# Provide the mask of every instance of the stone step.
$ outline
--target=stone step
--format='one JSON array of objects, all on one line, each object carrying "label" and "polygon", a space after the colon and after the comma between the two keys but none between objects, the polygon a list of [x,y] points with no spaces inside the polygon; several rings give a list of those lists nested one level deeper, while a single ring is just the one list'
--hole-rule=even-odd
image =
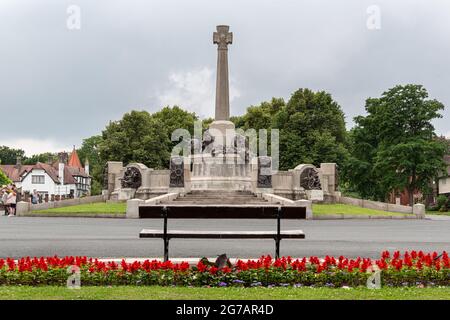
[{"label": "stone step", "polygon": [[206,196],[204,197],[200,196],[196,197],[184,196],[185,197],[180,197],[176,199],[190,199],[194,200],[199,199],[236,199],[259,199],[255,196],[242,197],[224,196],[216,196],[218,197]]},{"label": "stone step", "polygon": [[[268,202],[258,201],[235,201],[229,200],[231,201],[224,201],[212,200],[210,201],[174,201],[171,203],[184,204],[229,204],[259,204],[266,203]],[[167,202],[165,203],[170,203],[168,202]]]},{"label": "stone step", "polygon": [[186,205],[219,204],[241,205],[254,204],[256,205],[261,204],[267,204],[268,202],[264,199],[259,198],[251,192],[247,191],[227,191],[223,192],[219,191],[193,191],[187,194],[172,201],[165,201],[161,204],[177,203],[175,204]]},{"label": "stone step", "polygon": [[226,194],[233,195],[243,195],[247,196],[249,195],[253,196],[254,195],[252,192],[248,191],[203,191],[195,190],[197,191],[192,191],[187,195],[222,195]]}]

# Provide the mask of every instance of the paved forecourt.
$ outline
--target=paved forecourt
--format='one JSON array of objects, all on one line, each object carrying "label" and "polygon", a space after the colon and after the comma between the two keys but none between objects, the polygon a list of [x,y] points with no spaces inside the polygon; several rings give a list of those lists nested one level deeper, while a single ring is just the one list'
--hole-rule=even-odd
[{"label": "paved forecourt", "polygon": [[[90,218],[48,218],[22,217],[10,218],[1,216],[0,221],[0,257],[85,255],[95,257],[161,257],[163,253],[162,239],[138,239],[139,232],[144,228],[162,228],[161,220],[112,219]],[[353,257],[360,256],[377,258],[382,250],[399,250],[450,251],[450,221],[414,220],[341,220],[319,221],[284,221],[282,227],[302,229],[307,236],[305,241],[282,240],[281,255],[297,257],[309,256],[342,255]],[[275,253],[273,240],[203,240],[173,239],[171,243],[171,257],[195,258],[205,256],[210,258],[225,252],[230,257],[246,258]],[[273,230],[275,222],[271,220],[256,221],[252,220],[177,220],[169,223],[169,229],[208,230]]]}]

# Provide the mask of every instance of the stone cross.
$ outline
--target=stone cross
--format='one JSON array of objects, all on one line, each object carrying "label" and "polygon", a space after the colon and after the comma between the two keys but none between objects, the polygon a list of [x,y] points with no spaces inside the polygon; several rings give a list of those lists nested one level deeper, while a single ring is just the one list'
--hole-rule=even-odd
[{"label": "stone cross", "polygon": [[216,27],[217,31],[213,35],[213,43],[218,45],[217,73],[216,84],[216,93],[215,116],[215,120],[229,120],[230,113],[229,98],[229,90],[228,67],[228,44],[232,44],[233,34],[229,30],[229,26],[221,25]]}]

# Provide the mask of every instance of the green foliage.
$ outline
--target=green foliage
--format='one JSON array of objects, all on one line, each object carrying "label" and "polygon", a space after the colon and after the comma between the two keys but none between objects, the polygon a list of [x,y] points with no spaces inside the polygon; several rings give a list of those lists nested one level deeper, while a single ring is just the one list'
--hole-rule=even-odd
[{"label": "green foliage", "polygon": [[20,157],[23,159],[25,158],[25,153],[23,150],[19,149],[15,149],[5,146],[0,146],[0,164],[6,165],[10,164],[8,165],[16,164],[17,158]]},{"label": "green foliage", "polygon": [[92,177],[91,188],[91,195],[97,195],[101,194],[103,179],[103,169],[104,165],[100,159],[100,152],[99,148],[103,140],[102,136],[96,135],[83,140],[81,147],[77,151],[81,162],[83,162],[87,159],[89,162],[89,172]]},{"label": "green foliage", "polygon": [[440,212],[444,212],[449,211],[450,207],[450,197],[449,197],[445,195],[439,195],[437,199],[437,204],[436,209],[440,211]]},{"label": "green foliage", "polygon": [[391,191],[399,192],[405,189],[409,191],[410,197],[410,202],[412,206],[414,191],[419,190],[425,193],[429,190],[429,183],[446,167],[443,159],[447,146],[436,137],[432,123],[434,119],[442,117],[439,111],[444,109],[443,104],[435,100],[429,100],[427,91],[421,85],[406,85],[404,86],[397,86],[383,93],[382,98],[371,98],[366,101],[367,116],[360,116],[355,118],[356,127],[350,132],[349,147],[351,155],[343,170],[345,179],[350,183],[352,187],[364,197],[384,200]]},{"label": "green foliage", "polygon": [[274,116],[285,107],[285,103],[284,99],[280,98],[272,98],[271,102],[263,102],[257,106],[250,106],[247,110],[246,114],[241,117],[235,122],[237,126],[245,130],[250,129],[254,129],[257,131],[261,129],[269,129],[273,127]]},{"label": "green foliage", "polygon": [[163,168],[167,167],[169,159],[169,150],[170,142],[166,128],[162,122],[155,119],[146,111],[131,111],[130,113],[126,113],[121,120],[110,123],[102,133],[102,141],[99,146],[100,158],[103,163],[107,161],[121,161],[126,164],[134,162],[140,162],[152,168]]},{"label": "green foliage", "polygon": [[47,152],[45,153],[44,153],[33,155],[30,157],[25,158],[22,162],[23,164],[28,165],[36,164],[38,162],[45,163],[52,162],[57,159],[57,156],[53,153]]},{"label": "green foliage", "polygon": [[11,183],[11,180],[3,173],[1,169],[0,170],[0,186],[6,185]]},{"label": "green foliage", "polygon": [[195,113],[191,113],[182,109],[178,105],[171,108],[167,106],[159,111],[152,114],[152,118],[159,122],[161,122],[167,130],[169,141],[173,132],[177,129],[184,129],[189,131],[192,136],[193,134],[194,126],[194,122],[198,119]]},{"label": "green foliage", "polygon": [[291,169],[302,163],[311,163],[318,165],[322,162],[335,162],[343,165],[347,156],[345,145],[346,133],[344,115],[339,105],[332,99],[331,95],[325,92],[314,92],[308,89],[300,89],[293,93],[287,105],[283,99],[274,98],[269,102],[264,102],[259,105],[248,108],[247,113],[235,122],[245,129],[280,129],[280,169],[284,170]]},{"label": "green foliage", "polygon": [[[118,286],[122,285],[200,287],[206,286],[217,287],[222,286],[243,288],[247,287],[292,287],[296,286],[333,287],[352,286],[350,287],[366,286],[367,280],[372,273],[367,272],[367,268],[340,268],[334,265],[327,265],[323,271],[317,265],[308,263],[298,269],[293,267],[285,262],[280,262],[278,266],[262,264],[259,268],[240,269],[235,267],[226,270],[213,267],[203,270],[198,267],[184,266],[182,270],[179,264],[177,269],[173,268],[174,264],[169,264],[169,267],[158,267],[158,262],[146,261],[145,265],[137,264],[127,266],[127,270],[122,269],[119,264],[112,268],[104,262],[80,265],[80,273],[83,286]],[[419,268],[414,265],[410,267],[406,266],[399,270],[392,266],[382,269],[382,285],[389,287],[402,287],[411,286],[415,287],[419,284],[426,286],[450,286],[450,269],[439,261],[438,268],[432,265]],[[8,265],[0,268],[0,286],[7,286],[67,286],[67,267],[48,265],[44,270],[35,267],[30,270],[21,271],[16,268],[10,270]]]}]

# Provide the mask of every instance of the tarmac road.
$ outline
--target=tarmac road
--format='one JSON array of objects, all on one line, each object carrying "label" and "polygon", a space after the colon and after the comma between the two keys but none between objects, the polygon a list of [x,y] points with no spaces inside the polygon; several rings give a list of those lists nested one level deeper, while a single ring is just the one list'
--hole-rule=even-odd
[{"label": "tarmac road", "polygon": [[[162,221],[156,220],[109,219],[97,218],[64,218],[8,217],[0,216],[0,257],[83,255],[93,257],[161,257],[163,249],[161,239],[139,239],[138,234],[142,228],[162,228]],[[315,221],[290,221],[283,222],[282,229],[302,229],[306,234],[306,240],[282,240],[281,245],[281,255],[297,257],[309,256],[342,255],[353,257],[360,256],[378,258],[382,250],[399,250],[450,251],[450,221],[412,220],[337,220]],[[258,257],[264,254],[274,255],[274,240],[200,240],[176,239],[170,241],[170,257],[213,257],[224,252],[230,257],[246,258]],[[169,220],[169,229],[204,230],[275,230],[275,221],[265,220]]]}]

